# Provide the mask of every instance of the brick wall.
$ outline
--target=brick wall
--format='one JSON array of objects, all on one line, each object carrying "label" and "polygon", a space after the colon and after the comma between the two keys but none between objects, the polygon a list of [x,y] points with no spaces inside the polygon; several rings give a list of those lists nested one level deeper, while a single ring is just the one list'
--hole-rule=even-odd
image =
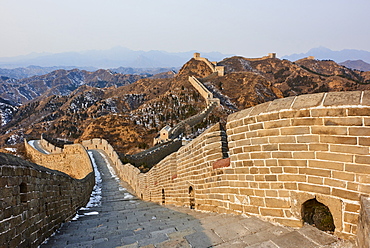
[{"label": "brick wall", "polygon": [[[360,209],[360,196],[370,194],[370,92],[331,92],[285,98],[266,103],[229,115],[226,131],[228,136],[229,158],[225,158],[225,142],[222,130],[218,124],[206,131],[187,145],[165,158],[145,174],[141,174],[138,169],[129,164],[123,164],[114,157],[115,168],[121,178],[130,183],[139,197],[160,203],[190,206],[191,202],[189,192],[190,186],[194,191],[195,208],[213,212],[257,215],[288,226],[302,226],[302,203],[314,198],[329,207],[333,216],[336,229],[334,234],[344,238],[352,238],[356,236]],[[95,140],[89,141],[92,147],[101,147],[110,151],[114,149],[105,141]]]},{"label": "brick wall", "polygon": [[[84,148],[81,144],[65,145],[64,149],[62,149],[60,153],[58,149],[56,149],[56,152],[49,154],[44,154],[38,151],[28,144],[28,143],[25,139],[25,147],[27,153],[30,157],[32,161],[47,168],[60,171],[65,173],[75,178],[79,179],[83,178],[88,174],[93,171],[93,168],[89,156]],[[48,150],[52,152],[54,151],[53,146],[43,139],[41,143],[43,147],[48,147]]]},{"label": "brick wall", "polygon": [[240,190],[236,193],[226,194],[230,199],[230,204],[235,204],[233,209],[242,212],[264,216],[272,220],[286,225],[301,226],[301,206],[307,200],[314,198],[329,207],[334,219],[336,234],[342,237],[351,237],[356,234],[360,205],[360,195],[370,193],[370,157],[369,153],[370,137],[370,92],[332,92],[286,98],[262,104],[242,111],[229,116],[227,126],[231,163],[231,167],[227,174],[236,175],[235,188],[230,185],[228,190]]},{"label": "brick wall", "polygon": [[59,228],[62,223],[71,219],[75,214],[77,209],[87,204],[94,184],[94,176],[92,172],[82,179],[75,179],[61,172],[55,171],[23,160],[17,157],[7,154],[0,153],[0,198],[1,202],[0,209],[0,247],[37,247],[47,238]]}]

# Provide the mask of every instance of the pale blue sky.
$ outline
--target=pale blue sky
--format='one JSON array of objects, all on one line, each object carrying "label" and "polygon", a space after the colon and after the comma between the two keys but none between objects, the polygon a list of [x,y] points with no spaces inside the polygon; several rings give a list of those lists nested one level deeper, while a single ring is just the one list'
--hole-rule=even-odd
[{"label": "pale blue sky", "polygon": [[334,50],[351,49],[370,50],[370,0],[241,0],[188,0],[184,1],[174,0],[0,0],[0,57],[5,57],[28,54],[32,52],[44,52],[55,53],[71,51],[102,50],[120,46],[135,50],[162,50],[172,52],[180,52],[194,50],[207,52],[216,51],[228,54],[235,54],[251,57],[261,56],[270,52],[276,52],[279,57],[288,54],[305,52],[314,47],[323,46]]}]

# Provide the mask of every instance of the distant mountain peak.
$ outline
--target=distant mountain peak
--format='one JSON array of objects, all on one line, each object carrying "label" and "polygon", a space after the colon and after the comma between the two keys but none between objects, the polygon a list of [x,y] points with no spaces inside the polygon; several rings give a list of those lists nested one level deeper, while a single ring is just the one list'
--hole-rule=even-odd
[{"label": "distant mountain peak", "polygon": [[313,48],[308,51],[309,52],[304,53],[287,55],[282,57],[283,59],[287,59],[291,61],[295,61],[309,56],[313,56],[317,59],[322,60],[328,59],[336,61],[338,63],[348,60],[362,60],[365,62],[370,63],[370,52],[362,50],[350,49],[344,49],[340,51],[334,51],[328,48],[321,46],[319,47]]}]

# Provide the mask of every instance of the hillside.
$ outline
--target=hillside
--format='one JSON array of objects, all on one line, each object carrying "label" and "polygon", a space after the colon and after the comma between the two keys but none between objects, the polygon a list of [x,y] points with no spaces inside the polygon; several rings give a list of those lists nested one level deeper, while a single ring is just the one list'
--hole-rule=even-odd
[{"label": "hillside", "polygon": [[[105,70],[100,70],[94,73],[80,74],[82,72],[66,71],[58,72],[68,79],[76,82],[75,89],[69,93],[55,95],[51,94],[51,90],[9,112],[6,122],[1,129],[0,144],[13,145],[21,142],[24,137],[39,137],[42,132],[51,136],[76,141],[92,138],[105,138],[120,152],[133,154],[152,146],[152,140],[159,130],[166,125],[174,126],[181,121],[201,111],[206,105],[205,101],[188,81],[190,75],[198,77],[213,94],[221,100],[221,107],[216,109],[208,118],[194,128],[187,130],[185,135],[190,138],[194,137],[207,127],[217,122],[224,123],[229,114],[273,99],[295,95],[332,91],[355,90],[366,90],[370,88],[370,76],[369,72],[356,71],[337,64],[332,61],[322,61],[305,59],[294,62],[272,58],[266,59],[250,59],[239,57],[231,57],[217,63],[225,67],[225,76],[216,76],[204,62],[192,59],[182,66],[178,74],[165,73],[156,77],[140,79],[128,85],[131,76],[111,73]],[[84,82],[90,82],[81,84],[78,75],[83,75]],[[55,83],[55,87],[62,84]]]},{"label": "hillside", "polygon": [[362,60],[347,60],[339,64],[349,68],[358,70],[363,71],[370,71],[370,64],[365,62]]},{"label": "hillside", "polygon": [[82,85],[87,85],[95,87],[104,88],[113,86],[118,87],[123,85],[130,84],[146,76],[147,75],[135,75],[115,73],[109,70],[102,70],[102,69],[92,72],[76,69],[71,70],[57,70],[44,75],[21,79],[16,79],[3,76],[0,77],[0,97],[8,100],[14,103],[19,104],[25,103],[39,96],[63,95],[64,96],[68,95]]}]

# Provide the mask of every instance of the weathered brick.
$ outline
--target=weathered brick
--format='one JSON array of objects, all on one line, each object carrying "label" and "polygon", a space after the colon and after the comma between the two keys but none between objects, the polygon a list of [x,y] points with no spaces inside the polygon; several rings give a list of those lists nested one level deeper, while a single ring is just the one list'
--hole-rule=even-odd
[{"label": "weathered brick", "polygon": [[352,173],[345,172],[339,171],[332,171],[332,178],[343,180],[350,181],[354,181],[355,179],[355,175]]},{"label": "weathered brick", "polygon": [[279,128],[283,127],[290,126],[290,120],[286,119],[281,119],[283,120],[277,120],[264,122],[264,125],[265,129]]},{"label": "weathered brick", "polygon": [[[299,169],[298,167],[290,166],[284,166],[283,168],[282,166],[284,173],[293,174],[297,174],[299,173]],[[279,168],[281,168],[280,166]]]},{"label": "weathered brick", "polygon": [[330,151],[333,152],[345,153],[352,154],[366,155],[369,154],[369,147],[359,146],[341,145],[331,144],[330,147]]},{"label": "weathered brick", "polygon": [[307,175],[311,175],[325,177],[330,177],[331,175],[331,171],[329,170],[325,170],[313,168],[299,168],[299,170],[300,174]]},{"label": "weathered brick", "polygon": [[349,127],[349,135],[356,136],[370,136],[370,127]]},{"label": "weathered brick", "polygon": [[[278,161],[275,159],[266,159],[265,162],[265,166],[271,167],[271,166],[273,167],[278,166]],[[274,168],[270,168],[271,172],[273,172],[272,170]],[[276,173],[276,171],[274,172],[275,173]]]},{"label": "weathered brick", "polygon": [[331,116],[338,117],[347,116],[347,112],[345,108],[324,108],[322,109],[312,109],[311,112],[311,116],[314,117],[320,117]]},{"label": "weathered brick", "polygon": [[264,198],[263,197],[251,196],[250,197],[250,205],[259,206],[265,206]]},{"label": "weathered brick", "polygon": [[277,181],[277,176],[275,175],[265,175],[265,180],[268,181]]},{"label": "weathered brick", "polygon": [[289,199],[285,198],[286,199],[278,198],[272,198],[266,197],[265,200],[266,207],[277,208],[290,208],[291,206]]},{"label": "weathered brick", "polygon": [[319,143],[319,136],[317,135],[301,135],[297,136],[297,143]]},{"label": "weathered brick", "polygon": [[316,94],[310,94],[297,96],[293,104],[292,108],[295,109],[299,109],[312,107],[320,105],[323,99],[324,95],[324,93],[320,93]]},{"label": "weathered brick", "polygon": [[292,157],[292,152],[286,151],[282,152],[278,151],[275,152],[274,150],[272,153],[272,158],[292,158],[293,156]]},{"label": "weathered brick", "polygon": [[279,150],[284,151],[308,151],[308,144],[279,144]]},{"label": "weathered brick", "polygon": [[259,122],[263,122],[272,120],[276,120],[279,119],[279,113],[277,112],[273,113],[264,114],[256,116],[256,120]]},{"label": "weathered brick", "polygon": [[324,184],[329,186],[338,187],[345,188],[346,186],[346,185],[345,181],[342,181],[329,178],[324,178]]},{"label": "weathered brick", "polygon": [[310,134],[310,127],[298,126],[300,127],[282,127],[281,130],[281,135],[297,135]]},{"label": "weathered brick", "polygon": [[370,138],[368,137],[359,137],[359,145],[368,146],[370,146]]},{"label": "weathered brick", "polygon": [[259,214],[259,208],[258,206],[244,205],[243,208],[243,212],[246,213]]},{"label": "weathered brick", "polygon": [[348,132],[347,127],[328,126],[327,126],[313,126],[312,129],[312,134],[320,134],[337,135],[347,135]]},{"label": "weathered brick", "polygon": [[283,175],[278,175],[278,181],[283,181],[300,182],[305,182],[306,180],[306,176],[304,175],[297,175],[281,174]]},{"label": "weathered brick", "polygon": [[323,125],[323,120],[322,118],[314,117],[308,117],[306,118],[298,118],[292,119],[291,124],[293,126],[308,126],[319,125]]},{"label": "weathered brick", "polygon": [[243,119],[242,122],[243,125],[247,125],[257,122],[257,121],[255,116],[251,117],[248,117]]},{"label": "weathered brick", "polygon": [[360,155],[355,155],[355,161],[356,163],[365,164],[370,164],[370,156]]},{"label": "weathered brick", "polygon": [[317,193],[326,194],[330,194],[330,188],[325,186],[320,185],[315,185],[303,183],[298,183],[298,189],[302,191],[312,192]]},{"label": "weathered brick", "polygon": [[278,150],[278,144],[268,144],[266,145],[262,145],[262,150],[265,151],[274,151]]},{"label": "weathered brick", "polygon": [[360,104],[362,92],[360,91],[347,91],[345,92],[329,92],[326,96],[323,103],[324,106],[331,106],[350,105],[358,105]]},{"label": "weathered brick", "polygon": [[244,153],[249,152],[247,153],[251,152],[262,151],[262,149],[261,145],[249,145],[251,146],[247,146],[243,148],[243,152],[246,152]]},{"label": "weathered brick", "polygon": [[322,185],[324,181],[324,178],[320,177],[310,176],[307,177],[307,182],[310,183],[314,184],[318,184]]},{"label": "weathered brick", "polygon": [[324,125],[329,126],[362,126],[362,118],[350,117],[331,117],[329,118],[324,118]]},{"label": "weathered brick", "polygon": [[298,190],[298,183],[296,182],[290,182],[288,183],[284,182],[284,188],[290,190]]},{"label": "weathered brick", "polygon": [[351,213],[345,212],[344,213],[344,221],[348,223],[357,224],[358,222],[358,214]]},{"label": "weathered brick", "polygon": [[293,158],[296,159],[315,159],[315,152],[311,151],[306,151],[308,152],[293,152]]},{"label": "weathered brick", "polygon": [[306,167],[307,165],[307,160],[303,160],[289,159],[278,159],[278,165],[281,166],[291,166],[302,167]]},{"label": "weathered brick", "polygon": [[282,143],[295,143],[296,141],[296,137],[294,136],[277,136],[275,137],[269,137],[269,143],[275,144]]},{"label": "weathered brick", "polygon": [[359,193],[351,191],[335,188],[333,188],[332,191],[332,195],[345,199],[347,199],[355,201],[359,201]]},{"label": "weathered brick", "polygon": [[277,128],[273,129],[266,129],[258,130],[257,136],[259,137],[270,136],[276,136],[280,135],[280,130]]},{"label": "weathered brick", "polygon": [[269,216],[284,217],[284,213],[282,209],[276,208],[260,208],[260,212],[262,216]]},{"label": "weathered brick", "polygon": [[287,98],[283,98],[277,99],[271,102],[271,103],[267,109],[266,111],[269,112],[277,111],[279,110],[286,109],[290,109],[291,106],[295,98],[296,97],[285,97]]},{"label": "weathered brick", "polygon": [[323,143],[328,143],[343,144],[356,145],[357,143],[357,138],[355,137],[339,136],[335,136],[321,135],[320,138],[320,142]]},{"label": "weathered brick", "polygon": [[345,208],[343,209],[347,212],[351,212],[358,213],[360,210],[360,206],[359,204],[345,203]]},{"label": "weathered brick", "polygon": [[310,117],[310,111],[307,109],[303,109],[299,110],[290,110],[278,112],[280,113],[280,117],[281,119],[290,118],[309,117]]},{"label": "weathered brick", "polygon": [[348,116],[370,116],[370,108],[349,108],[348,111]]},{"label": "weathered brick", "polygon": [[263,123],[254,123],[256,124],[252,124],[248,125],[248,126],[251,132],[252,131],[260,129],[263,129],[264,127],[263,128]]},{"label": "weathered brick", "polygon": [[266,137],[263,137],[259,138],[251,138],[250,141],[251,139],[251,143],[252,145],[263,144],[268,144],[268,138]]},{"label": "weathered brick", "polygon": [[339,153],[325,152],[316,152],[316,155],[317,159],[333,161],[344,162],[353,162],[353,155],[343,154]]},{"label": "weathered brick", "polygon": [[246,138],[251,139],[249,138],[261,137],[258,135],[258,131],[252,131],[245,133]]},{"label": "weathered brick", "polygon": [[329,149],[329,145],[327,144],[309,144],[309,151],[328,151]]},{"label": "weathered brick", "polygon": [[308,166],[314,168],[318,168],[334,170],[343,171],[344,169],[344,163],[328,161],[312,160],[311,159],[308,163]]}]

